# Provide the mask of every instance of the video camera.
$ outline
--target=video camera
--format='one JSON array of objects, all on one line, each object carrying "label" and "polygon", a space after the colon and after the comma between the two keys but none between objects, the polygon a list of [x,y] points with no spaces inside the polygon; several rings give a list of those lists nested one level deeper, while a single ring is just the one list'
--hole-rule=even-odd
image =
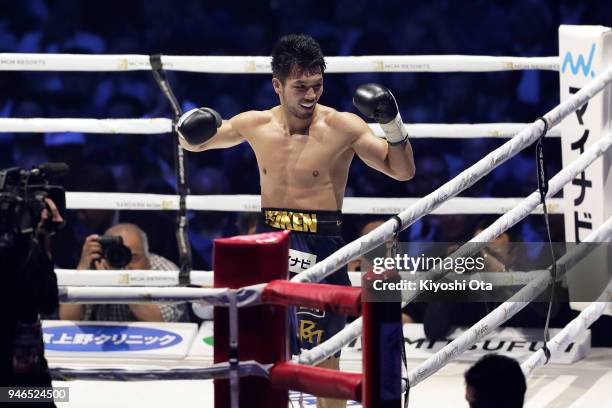
[{"label": "video camera", "polygon": [[[30,170],[26,170],[16,167],[0,170],[0,249],[9,249],[24,238],[33,237],[37,232],[37,228],[41,218],[41,212],[46,207],[45,198],[49,198],[54,202],[63,218],[65,218],[66,203],[64,190],[62,186],[50,184],[50,179],[68,174],[69,168],[66,163],[45,163]],[[53,232],[60,228],[62,225],[49,220],[45,224],[45,230]]]}]

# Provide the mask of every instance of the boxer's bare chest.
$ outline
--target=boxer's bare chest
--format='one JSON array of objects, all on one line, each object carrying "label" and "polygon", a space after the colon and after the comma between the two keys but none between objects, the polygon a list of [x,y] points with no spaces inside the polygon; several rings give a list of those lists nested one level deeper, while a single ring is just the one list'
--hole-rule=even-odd
[{"label": "boxer's bare chest", "polygon": [[288,183],[305,187],[328,182],[337,172],[344,173],[351,161],[346,159],[348,147],[341,135],[335,134],[334,129],[328,126],[317,124],[302,132],[290,132],[273,123],[258,130],[249,141],[256,155],[261,176],[283,184]]},{"label": "boxer's bare chest", "polygon": [[286,208],[305,208],[323,210],[338,210],[341,206],[347,180],[349,166],[354,154],[345,138],[331,127],[324,125],[315,125],[302,132],[289,132],[280,125],[272,123],[260,127],[247,138],[256,155],[259,169],[262,203],[263,207]]}]

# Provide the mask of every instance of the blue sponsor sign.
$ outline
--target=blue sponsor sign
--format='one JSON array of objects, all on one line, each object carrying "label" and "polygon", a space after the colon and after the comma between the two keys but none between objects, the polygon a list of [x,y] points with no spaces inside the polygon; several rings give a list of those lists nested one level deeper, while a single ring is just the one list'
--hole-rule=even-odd
[{"label": "blue sponsor sign", "polygon": [[593,42],[588,57],[588,62],[585,62],[584,56],[581,54],[579,54],[576,60],[571,52],[566,52],[563,61],[561,71],[564,74],[569,65],[570,70],[573,75],[577,75],[581,69],[585,77],[589,76],[594,77],[595,73],[591,66],[592,66],[593,59],[595,52],[596,46]]},{"label": "blue sponsor sign", "polygon": [[63,325],[65,326],[44,327],[43,332],[43,341],[46,350],[77,352],[106,352],[156,350],[174,346],[182,341],[182,336],[175,332],[153,328],[122,325]]}]

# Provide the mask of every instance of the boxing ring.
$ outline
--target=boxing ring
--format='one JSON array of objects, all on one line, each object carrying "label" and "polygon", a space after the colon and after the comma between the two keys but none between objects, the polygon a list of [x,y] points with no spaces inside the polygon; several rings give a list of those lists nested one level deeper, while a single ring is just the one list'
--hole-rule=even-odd
[{"label": "boxing ring", "polygon": [[[588,102],[612,82],[612,66],[596,75],[590,82],[560,104],[530,124],[432,124],[406,125],[410,137],[472,138],[487,137],[508,139],[505,143],[423,198],[346,198],[343,209],[346,214],[395,214],[387,222],[286,282],[276,280],[286,277],[287,265],[276,265],[276,276],[255,274],[261,281],[249,282],[223,270],[235,268],[228,251],[215,257],[214,288],[171,287],[179,283],[179,272],[121,271],[78,275],[68,270],[57,270],[61,301],[79,303],[177,302],[192,301],[216,306],[215,325],[215,347],[221,347],[213,366],[202,368],[182,368],[140,371],[127,369],[76,369],[51,366],[57,379],[99,378],[136,381],[111,385],[117,389],[132,386],[140,390],[150,389],[149,383],[137,380],[172,380],[165,392],[179,388],[192,393],[195,389],[184,378],[198,378],[194,382],[202,386],[204,378],[228,379],[218,387],[225,394],[214,406],[228,406],[227,397],[235,402],[239,392],[258,392],[257,387],[274,385],[276,390],[295,390],[317,395],[368,402],[368,372],[361,372],[361,361],[340,361],[344,372],[335,374],[311,366],[326,359],[362,335],[376,335],[358,318],[329,340],[310,350],[304,350],[292,361],[287,361],[285,338],[281,335],[263,349],[253,351],[268,361],[236,359],[245,344],[238,344],[238,307],[261,308],[264,304],[308,306],[358,315],[363,311],[359,289],[318,286],[315,292],[312,286],[353,259],[366,253],[429,214],[502,214],[497,220],[449,257],[464,256],[490,242],[530,214],[542,212],[540,192],[536,191],[525,198],[464,198],[456,196],[541,137],[560,137],[560,131],[555,126]],[[468,365],[452,361],[523,308],[551,283],[551,274],[543,274],[431,357],[409,369],[401,383],[403,389],[409,388],[412,406],[425,406],[442,386],[449,390],[453,401],[435,395],[441,405],[456,404],[458,396],[463,394],[463,373]],[[378,56],[374,57],[327,57],[328,73],[381,72],[485,72],[528,69],[559,70],[560,57],[530,58],[465,56]],[[526,406],[545,406],[573,390],[572,406],[590,406],[594,400],[600,402],[603,391],[612,381],[612,353],[603,350],[571,367],[579,374],[573,378],[558,367],[545,366],[538,377],[534,374],[548,359],[541,348],[522,363],[523,372],[530,377]],[[73,132],[119,134],[149,134],[168,133],[174,131],[172,119],[80,119],[0,118],[0,132]],[[80,55],[0,54],[0,70],[94,71],[152,70],[149,55]],[[182,204],[179,195],[68,192],[67,209],[142,210],[179,210]],[[223,74],[270,74],[269,57],[193,57],[161,56],[161,62],[165,70]],[[549,180],[547,196],[548,214],[565,212],[563,201],[552,197],[608,151],[612,143],[612,134],[605,134]],[[598,300],[584,310],[546,345],[553,355],[586,330],[603,313],[612,292],[611,283]],[[185,209],[196,211],[259,211],[258,196],[186,196]],[[608,219],[584,239],[583,243],[608,242],[612,236],[612,219]],[[219,250],[245,251],[237,242],[255,241],[259,238],[236,237],[218,241]],[[557,262],[557,268],[575,263],[588,252],[588,245],[582,245]],[[158,276],[146,287],[120,287],[126,274],[136,277]],[[213,282],[211,271],[191,271],[190,278],[192,284],[209,285]],[[597,371],[592,382],[593,391],[589,393],[575,383],[584,371],[585,378]],[[250,385],[239,385],[238,377],[258,378]],[[432,269],[427,274],[433,279],[442,278],[443,271]],[[286,404],[287,394],[280,394],[277,407]],[[383,136],[380,126],[371,124],[376,135]],[[401,299],[404,306],[414,300],[413,296]],[[286,328],[282,325],[271,331],[282,334]],[[282,246],[282,238],[267,238]],[[374,353],[365,343],[364,353]],[[213,400],[207,397],[203,402],[212,406]],[[224,356],[226,361],[216,361],[218,356]],[[213,390],[209,381],[204,389]],[[269,320],[262,314],[257,320]]]}]

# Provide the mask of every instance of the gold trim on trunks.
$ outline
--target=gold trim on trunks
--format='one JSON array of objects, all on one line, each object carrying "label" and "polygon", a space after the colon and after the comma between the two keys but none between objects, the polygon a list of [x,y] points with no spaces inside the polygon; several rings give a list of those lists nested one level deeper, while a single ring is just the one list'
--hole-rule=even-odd
[{"label": "gold trim on trunks", "polygon": [[275,210],[265,210],[265,223],[274,228],[296,231],[317,233],[317,215],[300,212],[283,211]]}]

